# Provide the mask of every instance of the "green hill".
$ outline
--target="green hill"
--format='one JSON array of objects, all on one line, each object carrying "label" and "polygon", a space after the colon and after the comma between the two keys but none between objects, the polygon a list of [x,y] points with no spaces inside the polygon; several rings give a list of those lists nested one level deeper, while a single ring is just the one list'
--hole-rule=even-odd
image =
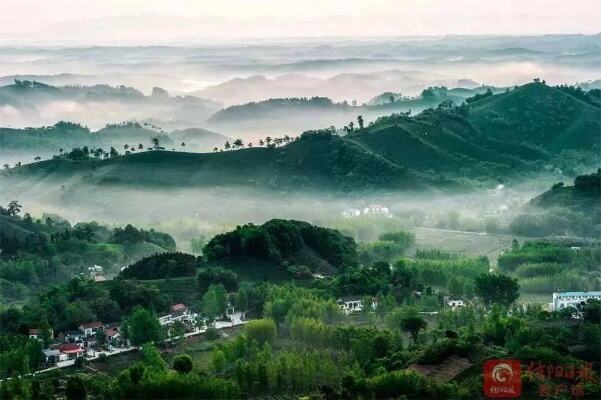
[{"label": "green hill", "polygon": [[471,104],[469,118],[471,122],[480,132],[497,139],[514,143],[535,145],[553,152],[560,151],[564,149],[588,149],[594,146],[599,146],[599,132],[601,120],[601,108],[575,97],[564,91],[535,82],[517,88],[509,92],[485,98]]}]

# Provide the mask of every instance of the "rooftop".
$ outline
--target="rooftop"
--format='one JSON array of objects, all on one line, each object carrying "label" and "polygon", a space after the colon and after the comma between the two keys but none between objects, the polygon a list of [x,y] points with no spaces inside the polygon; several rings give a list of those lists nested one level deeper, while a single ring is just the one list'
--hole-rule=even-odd
[{"label": "rooftop", "polygon": [[87,329],[92,328],[92,329],[96,328],[100,328],[104,326],[103,325],[101,322],[95,321],[96,322],[91,322],[83,324],[80,325],[80,328]]},{"label": "rooftop", "polygon": [[56,347],[57,350],[64,353],[72,353],[83,352],[84,350],[74,343],[64,343],[66,344],[61,344]]},{"label": "rooftop", "polygon": [[179,303],[171,306],[171,311],[182,311],[186,309],[187,307],[183,303]]}]

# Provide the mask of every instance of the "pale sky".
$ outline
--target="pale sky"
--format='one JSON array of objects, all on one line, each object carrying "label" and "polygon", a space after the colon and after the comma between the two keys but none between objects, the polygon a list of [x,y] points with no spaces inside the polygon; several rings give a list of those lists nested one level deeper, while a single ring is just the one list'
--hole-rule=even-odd
[{"label": "pale sky", "polygon": [[388,36],[466,34],[508,34],[597,33],[601,31],[601,1],[597,0],[0,0],[0,43],[12,42],[17,43],[73,42],[94,44],[119,43],[167,43],[171,41],[191,41],[257,38],[341,36]]}]

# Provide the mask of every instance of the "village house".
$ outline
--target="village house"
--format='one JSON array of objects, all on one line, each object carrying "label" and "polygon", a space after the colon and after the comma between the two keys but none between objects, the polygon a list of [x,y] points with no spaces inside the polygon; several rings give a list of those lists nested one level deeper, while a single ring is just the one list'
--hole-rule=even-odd
[{"label": "village house", "polygon": [[[346,314],[350,314],[350,313],[362,311],[364,307],[363,300],[363,296],[345,296],[337,300],[337,303],[340,307]],[[371,301],[371,308],[374,309],[378,306],[377,299],[373,298]]]},{"label": "village house", "polygon": [[88,267],[88,273],[92,278],[98,275],[102,275],[103,273],[103,267],[98,265],[95,265],[91,267]]},{"label": "village house", "polygon": [[67,359],[75,359],[84,355],[85,351],[82,347],[75,343],[63,343],[56,346],[56,350],[59,350],[62,354],[66,355]]},{"label": "village house", "polygon": [[68,355],[60,352],[60,350],[56,349],[45,349],[41,352],[43,352],[45,359],[45,363],[48,364],[55,364],[55,363],[60,361],[64,361],[68,359]]},{"label": "village house", "polygon": [[105,328],[101,322],[96,321],[94,322],[90,322],[83,324],[79,325],[79,330],[83,332],[85,336],[91,336],[95,335],[97,331],[101,331]]},{"label": "village house", "polygon": [[361,215],[361,211],[358,209],[353,208],[349,208],[342,211],[342,216],[345,218],[351,218],[358,217]]},{"label": "village house", "polygon": [[122,347],[124,340],[118,327],[107,327],[104,331],[106,339],[106,344],[110,347]]},{"label": "village house", "polygon": [[195,313],[192,313],[188,306],[187,306],[182,303],[171,305],[170,309],[170,313],[159,317],[158,320],[161,325],[167,325],[172,323],[176,321],[183,322],[194,322],[196,315]]},{"label": "village house", "polygon": [[[34,329],[36,328],[32,329],[29,329],[29,333],[28,334],[29,338],[38,340],[42,340],[43,336],[44,330],[40,329]],[[54,333],[52,329],[47,329],[48,336],[51,340],[54,336]]]},{"label": "village house", "polygon": [[85,337],[85,333],[80,330],[70,330],[68,331],[59,333],[58,338],[61,342],[66,343],[71,343],[82,342]]}]

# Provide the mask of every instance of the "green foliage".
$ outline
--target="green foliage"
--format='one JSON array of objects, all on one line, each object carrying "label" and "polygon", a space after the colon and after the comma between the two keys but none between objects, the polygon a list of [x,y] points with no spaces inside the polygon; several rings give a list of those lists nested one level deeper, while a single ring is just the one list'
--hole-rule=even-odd
[{"label": "green foliage", "polygon": [[517,281],[505,275],[488,273],[480,275],[475,278],[475,292],[482,300],[487,307],[494,303],[509,307],[519,296],[519,285]]},{"label": "green foliage", "polygon": [[201,270],[198,275],[198,285],[201,294],[204,294],[208,289],[210,285],[217,284],[221,284],[229,293],[237,290],[239,282],[237,274],[233,271],[217,267],[210,267]]},{"label": "green foliage", "polygon": [[[72,227],[68,222],[55,215],[44,214],[43,219],[35,220],[27,214],[22,217],[18,216],[0,215],[0,246],[3,250],[0,256],[0,288],[6,301],[21,300],[30,294],[51,284],[62,283],[72,278],[83,274],[88,275],[87,267],[97,265],[102,266],[105,273],[112,273],[117,271],[119,267],[149,254],[146,250],[138,251],[135,246],[108,243],[112,232],[107,228],[95,222],[79,223]],[[163,251],[163,248],[143,242],[152,247],[152,252]]]},{"label": "green foliage", "polygon": [[213,326],[208,326],[204,334],[205,339],[211,341],[218,340],[221,336],[220,332]]},{"label": "green foliage", "polygon": [[360,260],[365,264],[373,263],[377,261],[392,262],[396,258],[401,257],[407,249],[414,245],[415,241],[415,235],[410,232],[399,231],[395,232],[389,232],[381,234],[376,242],[362,243],[360,245]]},{"label": "green foliage", "polygon": [[225,313],[227,306],[227,292],[222,284],[211,284],[202,298],[202,309],[203,313],[209,320],[213,320],[221,316]]},{"label": "green foliage", "polygon": [[141,307],[137,306],[133,310],[132,314],[125,319],[125,329],[126,335],[133,345],[138,346],[153,342],[157,342],[163,338],[164,334],[163,329],[159,323],[155,315],[149,311]]},{"label": "green foliage", "polygon": [[124,228],[116,228],[113,233],[110,239],[110,243],[125,244],[130,244],[142,242],[147,242],[155,244],[169,251],[175,251],[176,245],[175,241],[169,234],[158,232],[153,229],[146,231],[141,229],[137,229],[130,224],[129,224]]},{"label": "green foliage", "polygon": [[185,374],[191,372],[193,368],[193,363],[192,358],[188,355],[183,354],[185,355],[180,355],[175,357],[173,361],[173,367],[177,372]]},{"label": "green foliage", "polygon": [[273,342],[277,335],[277,328],[274,321],[270,319],[262,319],[258,320],[254,320],[250,321],[245,325],[245,331],[246,335],[250,340],[254,340],[261,345],[265,343],[273,343]]},{"label": "green foliage", "polygon": [[204,253],[209,261],[214,261],[230,257],[252,257],[262,260],[270,261],[278,264],[292,256],[306,246],[318,253],[322,258],[336,267],[342,267],[356,264],[356,245],[353,239],[342,235],[336,230],[314,226],[308,223],[299,221],[273,219],[260,226],[249,224],[237,227],[234,231],[218,235],[211,239],[205,248]]},{"label": "green foliage", "polygon": [[405,309],[398,309],[391,313],[387,318],[387,322],[391,329],[410,333],[414,343],[417,343],[419,332],[427,327],[426,321],[420,317],[416,309],[412,308],[407,308]]},{"label": "green foliage", "polygon": [[87,398],[87,391],[83,381],[81,377],[75,375],[67,378],[67,385],[66,389],[65,394],[67,400],[83,400]]}]

